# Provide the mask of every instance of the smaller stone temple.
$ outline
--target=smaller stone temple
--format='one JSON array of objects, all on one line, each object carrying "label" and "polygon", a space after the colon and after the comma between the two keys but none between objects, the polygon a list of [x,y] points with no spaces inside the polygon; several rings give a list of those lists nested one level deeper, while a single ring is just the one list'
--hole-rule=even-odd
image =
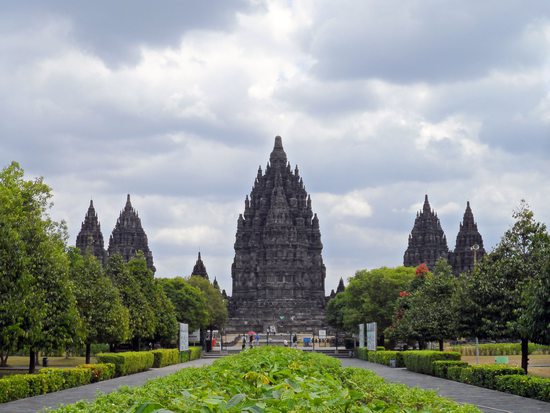
[{"label": "smaller stone temple", "polygon": [[84,253],[90,251],[97,257],[100,262],[104,265],[109,257],[115,254],[119,254],[127,261],[134,257],[138,251],[142,251],[145,257],[148,268],[154,272],[153,257],[148,245],[147,235],[143,229],[140,218],[132,206],[130,199],[130,195],[128,193],[125,207],[121,212],[114,229],[110,237],[107,252],[104,248],[104,242],[97,214],[91,201],[80,230],[76,240],[76,246]]},{"label": "smaller stone temple", "polygon": [[104,248],[104,241],[99,222],[98,217],[93,205],[93,200],[90,200],[90,204],[88,210],[82,223],[81,229],[76,239],[76,247],[79,248],[82,254],[88,252],[95,256],[103,266],[106,262],[106,252]]},{"label": "smaller stone temple", "polygon": [[436,213],[432,210],[428,199],[428,195],[425,195],[425,199],[422,211],[418,212],[415,220],[414,225],[408,240],[408,247],[404,254],[404,266],[408,266],[415,267],[424,262],[430,269],[434,268],[436,261],[441,257],[448,259],[448,250],[447,241],[439,220]]},{"label": "smaller stone temple", "polygon": [[485,253],[482,237],[478,229],[468,200],[462,223],[461,222],[454,251],[448,250],[446,238],[436,213],[431,208],[426,194],[422,211],[418,212],[408,242],[408,247],[404,255],[404,265],[415,267],[422,263],[426,264],[428,268],[433,269],[438,258],[445,258],[452,267],[454,275],[473,270],[476,261],[481,259]]},{"label": "smaller stone temple", "polygon": [[207,271],[203,262],[201,258],[201,254],[202,253],[198,252],[198,258],[194,267],[192,271],[191,275],[198,275],[208,280],[209,280],[209,277]]}]

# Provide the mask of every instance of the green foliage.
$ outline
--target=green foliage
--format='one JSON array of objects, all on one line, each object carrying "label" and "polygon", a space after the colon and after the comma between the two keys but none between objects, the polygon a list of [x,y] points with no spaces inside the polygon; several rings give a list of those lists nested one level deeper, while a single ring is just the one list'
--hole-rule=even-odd
[{"label": "green foliage", "polygon": [[503,375],[496,377],[495,389],[501,391],[510,393],[525,397],[537,399],[550,402],[550,378],[544,378],[524,375]]},{"label": "green foliage", "polygon": [[433,367],[434,375],[438,377],[444,378],[448,378],[447,375],[448,369],[452,367],[467,367],[469,363],[465,362],[456,360],[437,360],[433,362]]},{"label": "green foliage", "polygon": [[522,368],[503,365],[473,365],[467,368],[471,371],[471,379],[470,384],[491,389],[495,389],[496,381],[496,377],[500,375],[525,374],[524,370]]},{"label": "green foliage", "polygon": [[[515,355],[521,354],[521,343],[492,343],[490,344],[479,344],[479,356],[485,356]],[[459,352],[464,356],[472,356],[476,354],[476,345],[457,345],[455,346],[451,346],[451,350]],[[550,354],[550,346],[532,343],[528,343],[528,354]]]},{"label": "green foliage", "polygon": [[78,249],[74,248],[69,251],[70,263],[70,274],[75,286],[75,294],[78,308],[83,324],[84,340],[87,344],[104,342],[115,343],[124,341],[129,338],[129,312],[123,304],[119,291],[113,284],[110,278],[105,276],[101,265],[95,257],[87,252],[83,257]]},{"label": "green foliage", "polygon": [[[448,366],[447,369],[447,379],[457,381],[462,381],[462,371],[466,369],[467,369],[468,366],[456,365],[458,366]],[[469,369],[466,373],[470,372],[470,370]],[[464,382],[468,383],[468,380]]]},{"label": "green foliage", "polygon": [[88,368],[77,367],[75,368],[45,368],[41,369],[39,374],[35,375],[38,376],[46,375],[48,376],[52,376],[52,380],[56,376],[60,376],[62,379],[62,387],[58,388],[47,388],[44,393],[48,392],[57,391],[63,389],[75,387],[90,383],[92,380],[92,370]]},{"label": "green foliage", "polygon": [[180,362],[180,353],[178,349],[160,349],[152,351],[154,358],[153,367],[156,368],[163,367],[168,365],[177,364]]},{"label": "green foliage", "polygon": [[68,262],[65,251],[65,244],[67,233],[64,223],[56,223],[48,216],[48,211],[51,206],[51,190],[40,178],[30,181],[25,180],[23,170],[15,162],[0,172],[0,275],[2,280],[0,287],[0,363],[5,362],[4,358],[8,352],[26,346],[32,350],[40,349],[46,352],[72,343],[79,323],[79,319],[71,283],[68,278]]},{"label": "green foliage", "polygon": [[375,363],[390,366],[390,360],[396,360],[396,367],[405,367],[403,356],[402,358],[402,352],[396,351],[370,351],[367,355],[367,361]]},{"label": "green foliage", "polygon": [[366,347],[361,347],[356,349],[356,357],[362,360],[368,361],[368,354],[369,352]]},{"label": "green foliage", "polygon": [[356,332],[358,324],[368,322],[377,322],[379,331],[383,332],[391,324],[396,302],[401,291],[408,290],[411,282],[415,277],[415,268],[403,267],[389,268],[383,267],[378,269],[357,271],[354,277],[351,277],[345,290],[330,301],[327,310],[329,322],[336,327],[343,327],[348,331]]},{"label": "green foliage", "polygon": [[228,316],[227,304],[224,299],[219,290],[214,287],[208,280],[200,276],[196,276],[192,275],[188,280],[188,283],[201,291],[205,297],[208,315],[207,328],[220,328],[224,326],[227,320]]},{"label": "green foliage", "polygon": [[437,360],[460,360],[460,353],[454,352],[450,352],[430,351],[426,350],[416,351],[407,351],[401,352],[405,365],[408,370],[420,373],[434,375],[434,371],[433,362]]},{"label": "green foliage", "polygon": [[152,352],[148,351],[144,351],[140,352],[132,352],[110,353],[99,353],[96,357],[100,363],[113,363],[115,366],[115,376],[122,376],[135,373],[146,370],[152,367],[154,362],[154,356]]},{"label": "green foliage", "polygon": [[199,346],[193,346],[189,347],[189,360],[187,361],[197,360],[195,359],[200,359],[202,354],[202,348]]},{"label": "green foliage", "polygon": [[25,378],[29,375],[17,374],[15,375],[11,375],[0,379],[0,403],[3,403],[27,397],[29,396],[29,385],[27,379]]},{"label": "green foliage", "polygon": [[146,385],[136,388],[127,388],[99,397],[92,402],[83,402],[59,408],[55,412],[68,413],[100,411],[106,413],[125,411],[132,412],[260,412],[305,411],[328,412],[363,411],[419,411],[461,413],[480,412],[477,408],[470,406],[461,406],[454,402],[437,396],[435,392],[409,388],[403,385],[391,384],[367,370],[351,368],[341,368],[338,360],[320,354],[279,347],[260,347],[237,355],[222,358],[209,367],[183,369],[172,375],[149,381]]},{"label": "green foliage", "polygon": [[205,297],[201,290],[191,285],[182,277],[177,277],[168,279],[157,279],[174,306],[177,322],[188,323],[190,331],[194,331],[200,328],[206,328],[208,324],[208,311]]},{"label": "green foliage", "polygon": [[457,325],[456,309],[453,305],[453,298],[456,282],[456,278],[452,275],[452,270],[445,259],[441,258],[436,263],[433,274],[428,272],[421,277],[422,281],[410,294],[402,297],[393,325],[386,331],[392,339],[428,341],[441,341],[445,339],[456,337]]},{"label": "green foliage", "polygon": [[91,370],[91,382],[97,382],[107,380],[113,378],[115,375],[115,365],[112,363],[97,363],[95,364],[84,364],[76,366],[78,368],[88,369]]},{"label": "green foliage", "polygon": [[[155,331],[155,314],[137,279],[135,278],[135,274],[131,274],[123,258],[118,254],[109,257],[108,265],[106,270],[107,274],[115,286],[119,289],[124,306],[129,310],[129,319],[130,337],[135,340],[152,337]],[[137,268],[141,269],[141,265]],[[146,267],[144,271],[148,271]]]}]

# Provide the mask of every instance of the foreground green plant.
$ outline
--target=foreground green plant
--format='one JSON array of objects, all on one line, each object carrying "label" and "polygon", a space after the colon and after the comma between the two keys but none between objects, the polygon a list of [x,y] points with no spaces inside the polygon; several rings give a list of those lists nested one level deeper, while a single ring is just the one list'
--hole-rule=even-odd
[{"label": "foreground green plant", "polygon": [[390,384],[366,369],[342,368],[338,360],[318,354],[289,349],[270,347],[262,347],[218,360],[210,367],[184,369],[175,374],[148,382],[145,386],[137,388],[124,388],[108,395],[101,396],[91,403],[81,402],[54,410],[59,413],[94,412],[159,412],[365,412],[458,412],[462,413],[479,412],[477,408],[456,403],[438,396],[435,392],[409,388],[403,385]]}]

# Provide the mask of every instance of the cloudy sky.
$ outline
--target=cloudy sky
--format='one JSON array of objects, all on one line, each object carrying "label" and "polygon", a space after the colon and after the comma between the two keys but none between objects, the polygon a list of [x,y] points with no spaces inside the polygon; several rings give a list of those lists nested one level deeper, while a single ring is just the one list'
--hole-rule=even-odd
[{"label": "cloudy sky", "polygon": [[210,276],[216,276],[222,287],[231,290],[230,270],[237,217],[252,186],[258,166],[266,164],[276,135],[281,135],[290,163],[298,165],[320,221],[327,276],[327,292],[358,269],[400,265],[415,215],[427,192],[452,247],[468,199],[487,247],[493,247],[510,224],[512,211],[525,197],[539,219],[550,225],[550,2],[543,0],[494,0],[472,1],[435,0],[277,1],[248,0],[232,1],[134,0],[79,2],[68,0],[2,1],[0,11],[0,166],[17,159],[29,175],[42,176],[54,188],[53,218],[67,220],[72,245],[92,197],[107,240],[129,192],[149,238],[159,276],[189,275],[200,248]]}]

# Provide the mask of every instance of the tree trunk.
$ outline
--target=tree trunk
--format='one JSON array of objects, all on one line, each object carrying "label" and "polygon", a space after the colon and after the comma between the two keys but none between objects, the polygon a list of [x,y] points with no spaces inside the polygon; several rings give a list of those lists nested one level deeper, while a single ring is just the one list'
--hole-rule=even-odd
[{"label": "tree trunk", "polygon": [[139,351],[140,343],[140,338],[138,337],[134,337],[132,340],[132,345],[133,351]]},{"label": "tree trunk", "polygon": [[0,367],[7,367],[8,353],[0,353]]},{"label": "tree trunk", "polygon": [[528,371],[528,339],[522,337],[521,342],[521,366],[525,371],[526,375]]},{"label": "tree trunk", "polygon": [[444,343],[443,339],[439,339],[438,342],[439,340],[439,351],[442,351],[440,352],[444,351]]},{"label": "tree trunk", "polygon": [[377,346],[386,346],[384,345],[385,341],[385,336],[384,334],[380,334],[378,338],[378,341]]},{"label": "tree trunk", "polygon": [[38,351],[36,351],[35,356],[35,364],[36,366],[40,366],[40,362],[39,358],[40,352]]},{"label": "tree trunk", "polygon": [[31,349],[30,351],[29,358],[29,371],[28,369],[29,374],[31,374],[35,373],[36,359],[36,355],[35,351]]},{"label": "tree trunk", "polygon": [[85,362],[86,364],[90,364],[91,354],[91,344],[90,342],[86,342]]}]

